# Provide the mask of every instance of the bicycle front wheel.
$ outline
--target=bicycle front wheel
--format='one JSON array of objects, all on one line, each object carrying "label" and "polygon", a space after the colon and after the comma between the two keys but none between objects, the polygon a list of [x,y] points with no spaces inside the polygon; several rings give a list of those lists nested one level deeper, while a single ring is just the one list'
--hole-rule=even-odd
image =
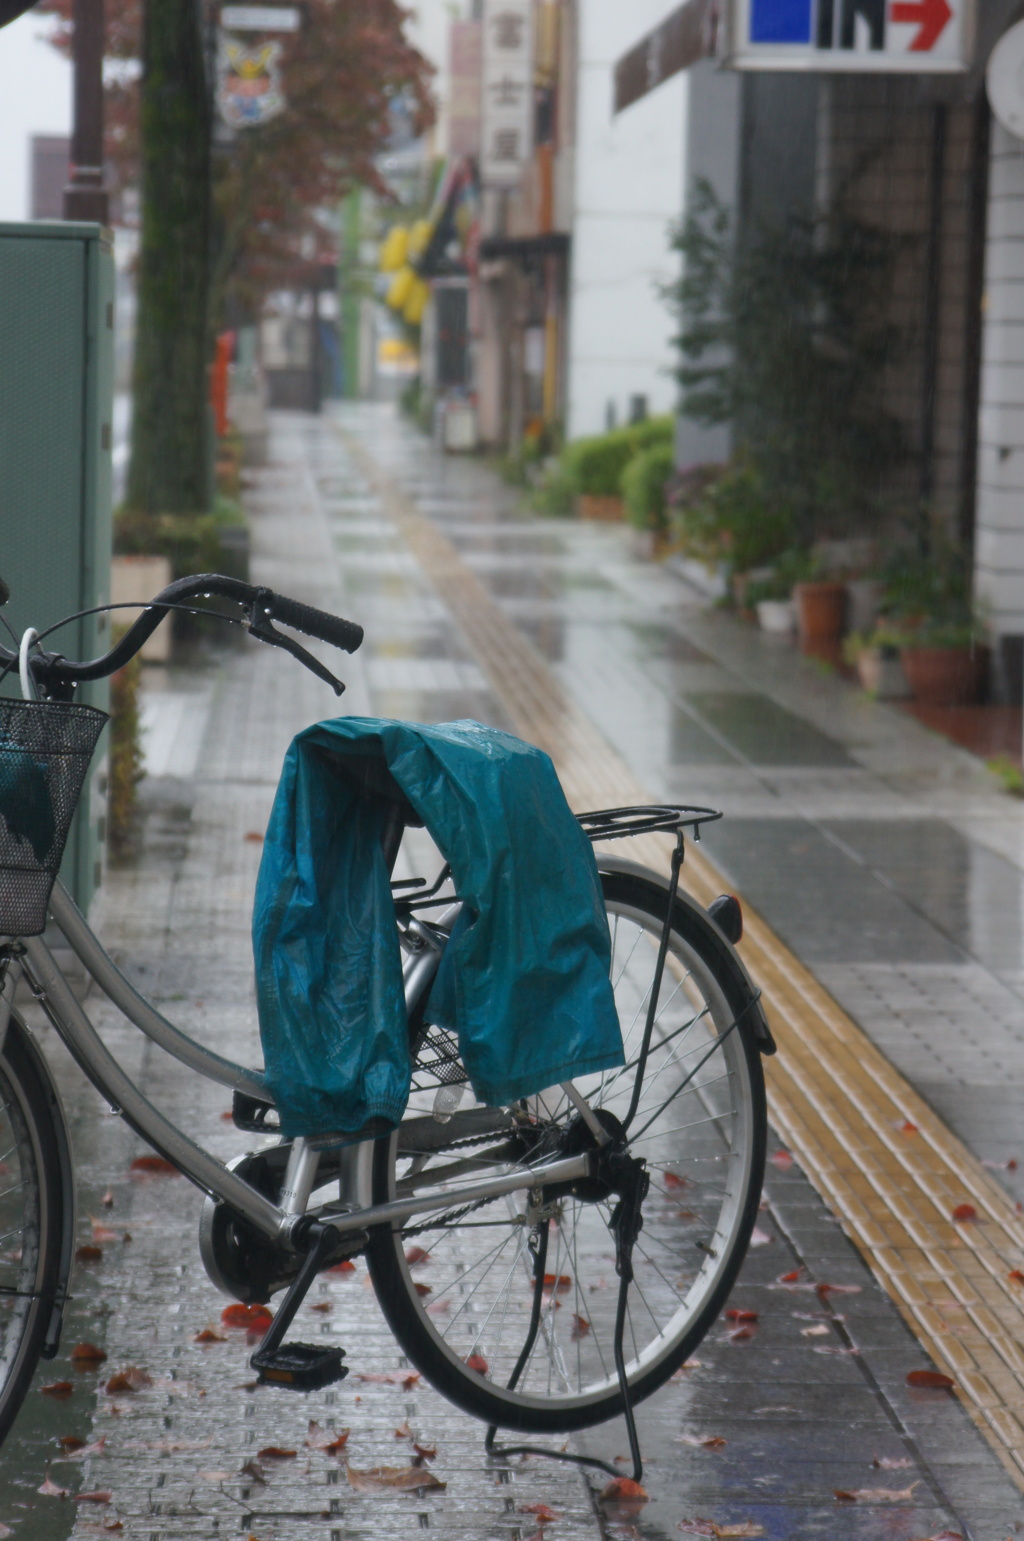
[{"label": "bicycle front wheel", "polygon": [[[411,1361],[456,1405],[490,1423],[527,1432],[564,1432],[601,1422],[623,1410],[612,1349],[618,1291],[612,1221],[616,1194],[516,1194],[467,1207],[458,1205],[460,1185],[516,1169],[509,1142],[475,1132],[472,1108],[416,1141],[400,1130],[376,1144],[374,1201],[388,1201],[435,1183],[452,1198],[446,1213],[373,1232],[367,1258],[378,1298],[395,1336]],[[716,1318],[741,1266],[756,1216],[764,1170],[766,1122],[763,1076],[751,1019],[752,989],[734,954],[700,907],[683,894],[676,901],[650,1053],[628,1139],[629,1155],[644,1158],[652,1179],[633,1260],[624,1343],[630,1398],[636,1404],[658,1388],[689,1356]],[[658,880],[638,870],[602,873],[612,945],[611,974],[625,1049],[625,1068],[581,1078],[576,1087],[612,1129],[630,1104],[668,897]],[[579,1138],[579,1115],[562,1090],[555,1088],[510,1111],[549,1151]],[[430,1110],[438,1085],[454,1082],[460,1070],[436,1028],[428,1031],[414,1056],[414,1110]],[[541,1290],[535,1260],[541,1236],[545,1249]],[[530,1327],[537,1296],[540,1322]]]},{"label": "bicycle front wheel", "polygon": [[63,1142],[57,1131],[55,1093],[42,1075],[26,1044],[23,1026],[12,1016],[0,1061],[0,1444],[4,1440],[22,1404],[43,1349],[59,1285],[61,1248],[66,1200],[60,1158]]}]

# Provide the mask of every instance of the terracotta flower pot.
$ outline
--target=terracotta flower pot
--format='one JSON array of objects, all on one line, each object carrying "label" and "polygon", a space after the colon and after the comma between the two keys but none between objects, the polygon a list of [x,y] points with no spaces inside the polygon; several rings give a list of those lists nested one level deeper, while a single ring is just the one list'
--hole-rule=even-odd
[{"label": "terracotta flower pot", "polygon": [[793,592],[801,651],[833,661],[838,660],[845,616],[845,586],[839,582],[822,581],[800,583],[795,586]]},{"label": "terracotta flower pot", "polygon": [[985,652],[981,647],[962,646],[958,647],[908,647],[901,649],[901,660],[914,701],[922,705],[953,706],[969,705],[976,701],[981,691],[985,668]]},{"label": "terracotta flower pot", "polygon": [[587,494],[581,494],[577,497],[576,508],[577,518],[604,522],[621,522],[624,518],[624,500],[618,496]]}]

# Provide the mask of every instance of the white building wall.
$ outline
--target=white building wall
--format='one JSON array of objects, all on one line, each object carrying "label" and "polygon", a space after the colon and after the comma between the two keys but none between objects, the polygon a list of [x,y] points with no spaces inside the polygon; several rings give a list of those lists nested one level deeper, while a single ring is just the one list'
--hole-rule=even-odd
[{"label": "white building wall", "polygon": [[684,129],[687,83],[685,73],[672,79],[613,119],[613,68],[616,60],[669,12],[671,0],[583,0],[578,7],[579,49],[575,168],[575,198],[570,285],[568,389],[568,436],[602,432],[610,403],[620,424],[627,419],[630,396],[646,395],[650,413],[671,411],[676,399],[670,338],[675,326],[656,286],[677,276],[680,260],[669,248],[668,226],[680,217],[683,195]]},{"label": "white building wall", "polygon": [[998,634],[1024,634],[1024,144],[993,121],[991,142],[980,397],[976,531],[976,589]]}]

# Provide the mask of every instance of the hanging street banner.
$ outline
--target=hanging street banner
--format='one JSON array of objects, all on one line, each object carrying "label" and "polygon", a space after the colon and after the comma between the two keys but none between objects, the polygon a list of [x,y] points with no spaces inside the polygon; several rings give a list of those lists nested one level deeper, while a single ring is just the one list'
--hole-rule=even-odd
[{"label": "hanging street banner", "polygon": [[874,73],[951,73],[965,70],[970,63],[973,44],[974,0],[730,0],[726,27],[719,39],[720,57],[730,66],[743,69],[844,71]]},{"label": "hanging street banner", "polygon": [[514,187],[532,156],[534,93],[533,89],[532,0],[484,0],[483,15],[481,102],[481,182],[486,187]]},{"label": "hanging street banner", "polygon": [[258,128],[275,117],[285,108],[286,100],[281,89],[279,63],[282,45],[274,40],[257,43],[244,42],[221,31],[218,48],[216,102],[221,118],[232,129]]}]

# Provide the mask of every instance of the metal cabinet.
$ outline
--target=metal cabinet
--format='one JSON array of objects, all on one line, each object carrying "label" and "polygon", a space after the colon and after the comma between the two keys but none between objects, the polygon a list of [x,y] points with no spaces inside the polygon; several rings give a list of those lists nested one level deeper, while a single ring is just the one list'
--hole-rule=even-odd
[{"label": "metal cabinet", "polygon": [[[111,233],[97,225],[73,223],[0,224],[0,573],[11,589],[10,602],[0,613],[18,636],[30,624],[40,632],[66,615],[106,602],[109,596],[111,547],[114,272]],[[85,911],[101,879],[105,839],[106,735],[101,741],[66,849],[61,877]],[[90,657],[110,645],[109,617],[86,616],[58,632],[47,644],[73,658]],[[109,690],[105,682],[85,687],[78,698],[107,710]],[[5,694],[18,694],[17,682],[7,679],[0,689]]]}]

